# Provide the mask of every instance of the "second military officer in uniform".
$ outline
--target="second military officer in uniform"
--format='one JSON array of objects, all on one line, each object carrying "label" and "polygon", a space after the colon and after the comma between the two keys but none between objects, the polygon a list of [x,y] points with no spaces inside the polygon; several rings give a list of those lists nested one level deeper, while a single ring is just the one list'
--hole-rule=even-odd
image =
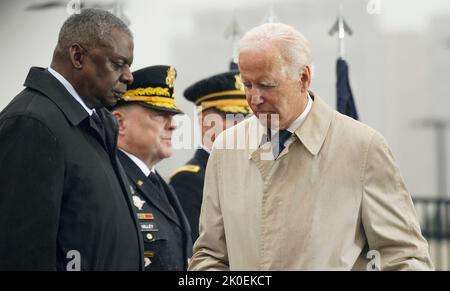
[{"label": "second military officer in uniform", "polygon": [[252,113],[245,98],[245,94],[239,71],[233,70],[227,72],[215,75],[201,80],[188,87],[184,92],[185,98],[192,102],[197,106],[197,110],[199,114],[199,122],[202,134],[202,143],[195,153],[194,157],[190,160],[186,164],[175,171],[170,180],[170,184],[175,190],[191,226],[192,236],[193,242],[197,239],[199,234],[198,229],[206,167],[212,145],[217,135],[227,128],[233,125],[238,121],[243,119]]},{"label": "second military officer in uniform", "polygon": [[171,137],[174,129],[173,115],[182,113],[175,103],[174,94],[174,82],[177,74],[173,67],[165,66],[152,66],[133,72],[134,81],[112,111],[119,124],[118,155],[130,181],[133,202],[137,212],[137,216],[144,242],[144,256],[145,270],[154,271],[181,271],[187,269],[187,260],[192,254],[192,243],[189,224],[176,196],[159,174],[155,171],[154,166],[162,159],[170,157],[172,153]]}]

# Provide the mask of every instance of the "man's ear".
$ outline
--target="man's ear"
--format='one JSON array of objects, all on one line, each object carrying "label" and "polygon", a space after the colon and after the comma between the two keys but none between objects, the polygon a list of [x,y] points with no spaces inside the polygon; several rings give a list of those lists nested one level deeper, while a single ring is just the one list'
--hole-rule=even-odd
[{"label": "man's ear", "polygon": [[74,43],[69,49],[69,54],[71,62],[74,68],[80,70],[83,68],[83,64],[85,56],[85,50],[80,44],[76,43]]},{"label": "man's ear", "polygon": [[310,86],[311,80],[311,69],[310,65],[305,65],[305,66],[300,77],[299,83],[301,88],[300,88],[302,93],[306,93],[308,90]]},{"label": "man's ear", "polygon": [[124,133],[126,124],[125,119],[125,115],[122,111],[118,110],[114,110],[112,113],[112,114],[116,119],[117,120],[119,129],[118,132],[119,135],[123,135]]}]

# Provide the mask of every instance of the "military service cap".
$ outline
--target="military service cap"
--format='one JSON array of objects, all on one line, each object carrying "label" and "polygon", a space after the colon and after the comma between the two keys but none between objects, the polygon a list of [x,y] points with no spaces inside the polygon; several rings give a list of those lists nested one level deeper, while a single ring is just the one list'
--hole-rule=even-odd
[{"label": "military service cap", "polygon": [[207,109],[213,108],[222,112],[235,114],[240,113],[247,115],[252,112],[245,98],[245,94],[239,71],[235,70],[215,75],[199,81],[187,88],[184,92],[184,96],[197,106],[199,112]]},{"label": "military service cap", "polygon": [[177,73],[174,67],[162,65],[157,66],[150,66],[134,72],[133,73],[134,82],[128,86],[127,90],[118,101],[116,107],[136,102],[145,107],[156,110],[169,112],[175,114],[179,114],[184,113],[176,106],[174,91],[174,84]]}]

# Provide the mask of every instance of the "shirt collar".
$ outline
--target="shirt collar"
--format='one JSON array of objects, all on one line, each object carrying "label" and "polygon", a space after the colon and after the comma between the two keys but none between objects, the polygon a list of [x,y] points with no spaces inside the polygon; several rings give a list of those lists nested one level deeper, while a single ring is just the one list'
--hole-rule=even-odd
[{"label": "shirt collar", "polygon": [[81,98],[76,91],[72,85],[59,73],[50,67],[49,66],[48,70],[66,89],[74,98],[77,102],[79,102],[89,115],[90,116],[96,111],[94,110],[89,108]]},{"label": "shirt collar", "polygon": [[152,171],[152,173],[154,173],[156,172],[154,168],[154,166],[151,170],[144,162],[132,154],[129,153],[122,149],[120,149],[123,153],[127,155],[140,169],[144,174],[144,175],[148,177]]},{"label": "shirt collar", "polygon": [[[297,118],[287,129],[289,132],[293,133],[301,126],[312,109],[313,101],[309,93],[308,94],[307,104],[305,109]],[[278,132],[276,131],[271,130],[271,133],[272,137]]]},{"label": "shirt collar", "polygon": [[308,92],[308,101],[305,109],[300,116],[286,129],[289,131],[293,133],[298,128],[302,125],[312,108],[313,101],[311,97]]}]

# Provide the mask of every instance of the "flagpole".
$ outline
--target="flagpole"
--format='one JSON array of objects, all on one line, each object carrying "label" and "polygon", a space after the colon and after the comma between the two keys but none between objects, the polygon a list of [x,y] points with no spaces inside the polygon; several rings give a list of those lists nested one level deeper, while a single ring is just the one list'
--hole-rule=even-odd
[{"label": "flagpole", "polygon": [[231,38],[232,44],[232,59],[230,63],[229,69],[232,70],[238,69],[238,46],[240,37],[242,33],[240,27],[239,27],[236,15],[236,9],[233,13],[233,17],[232,22],[225,32],[225,37],[227,38]]},{"label": "flagpole", "polygon": [[335,23],[329,32],[329,35],[332,36],[337,33],[338,37],[338,56],[342,59],[346,58],[345,57],[345,35],[346,33],[351,36],[352,35],[352,31],[348,24],[346,22],[344,18],[343,7],[342,3],[340,3],[338,17]]},{"label": "flagpole", "polygon": [[359,117],[356,108],[355,102],[352,91],[350,86],[349,77],[349,72],[348,65],[345,59],[345,44],[344,42],[346,33],[352,36],[352,31],[348,25],[345,21],[343,14],[343,7],[340,3],[338,17],[335,23],[331,29],[330,28],[329,34],[332,36],[337,33],[338,37],[338,59],[336,65],[337,80],[336,84],[337,100],[337,110],[341,113],[351,117],[357,120]]},{"label": "flagpole", "polygon": [[344,44],[345,32],[343,17],[343,8],[342,3],[340,3],[339,8],[338,28],[338,32],[339,52],[339,57],[343,59],[344,59],[345,55],[345,48]]}]

